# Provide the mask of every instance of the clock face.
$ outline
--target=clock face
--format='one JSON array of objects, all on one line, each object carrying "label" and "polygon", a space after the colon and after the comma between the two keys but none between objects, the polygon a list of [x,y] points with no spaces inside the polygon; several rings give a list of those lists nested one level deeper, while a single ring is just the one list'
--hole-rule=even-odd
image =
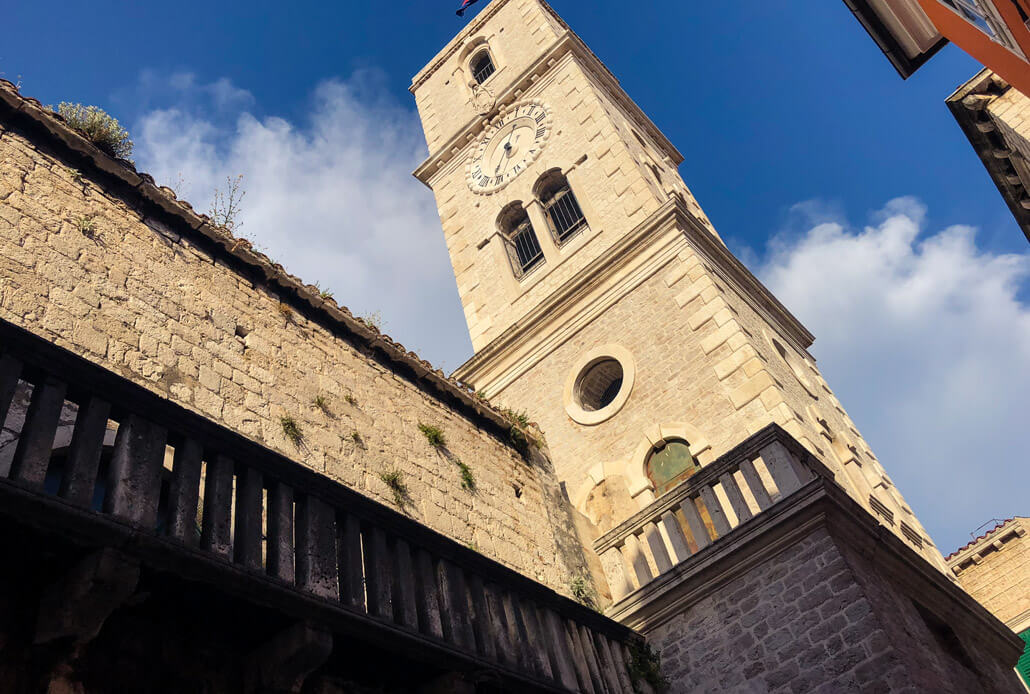
[{"label": "clock face", "polygon": [[529,167],[542,152],[551,131],[551,113],[541,102],[533,100],[512,104],[491,123],[469,160],[466,173],[470,190],[479,193],[491,193],[503,188]]}]

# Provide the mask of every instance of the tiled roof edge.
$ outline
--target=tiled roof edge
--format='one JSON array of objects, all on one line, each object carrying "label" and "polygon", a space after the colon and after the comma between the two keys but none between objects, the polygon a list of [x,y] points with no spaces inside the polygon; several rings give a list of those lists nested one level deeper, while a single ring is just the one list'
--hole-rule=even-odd
[{"label": "tiled roof edge", "polygon": [[946,562],[954,557],[982,541],[991,535],[1007,526],[1017,518],[1013,517],[1005,520],[991,529],[954,551],[945,557]]}]

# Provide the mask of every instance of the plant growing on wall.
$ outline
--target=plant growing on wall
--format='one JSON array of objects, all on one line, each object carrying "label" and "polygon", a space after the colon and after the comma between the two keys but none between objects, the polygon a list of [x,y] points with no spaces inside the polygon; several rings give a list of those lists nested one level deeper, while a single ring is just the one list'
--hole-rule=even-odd
[{"label": "plant growing on wall", "polygon": [[300,446],[303,440],[303,433],[298,423],[290,415],[283,415],[280,419],[282,430],[287,439],[292,442],[295,446]]},{"label": "plant growing on wall", "polygon": [[86,106],[76,103],[62,102],[55,108],[50,109],[62,116],[68,125],[75,129],[100,149],[111,156],[127,159],[131,156],[134,145],[127,132],[115,118],[96,106]]},{"label": "plant growing on wall", "polygon": [[528,456],[530,447],[530,441],[522,429],[517,426],[512,426],[509,432],[509,439],[515,449],[524,457]]},{"label": "plant growing on wall", "polygon": [[241,203],[247,192],[242,187],[243,175],[239,174],[235,178],[227,177],[225,189],[216,189],[213,194],[212,203],[208,215],[212,224],[221,228],[232,234],[237,232],[242,225],[240,218],[242,211]]},{"label": "plant growing on wall", "polygon": [[529,428],[530,422],[528,415],[525,411],[518,411],[507,408],[502,408],[501,413],[508,421],[513,426],[517,426],[521,428]]},{"label": "plant growing on wall", "polygon": [[476,488],[476,482],[471,468],[465,463],[459,459],[454,459],[459,469],[461,480],[461,485],[463,489],[470,492],[474,492]]},{"label": "plant growing on wall", "polygon": [[364,442],[362,436],[357,430],[353,430],[351,434],[351,438],[354,443],[359,446],[363,446]]},{"label": "plant growing on wall", "polygon": [[403,507],[408,497],[408,491],[403,480],[403,473],[395,469],[382,472],[379,476],[381,481],[390,489],[393,495],[394,501],[398,506]]},{"label": "plant growing on wall", "polygon": [[95,217],[92,215],[84,215],[77,218],[75,222],[77,228],[80,233],[88,238],[94,238],[96,232],[97,226]]},{"label": "plant growing on wall", "polygon": [[570,582],[569,587],[572,597],[581,604],[592,609],[596,609],[597,602],[593,588],[589,581],[583,576],[577,576]]},{"label": "plant growing on wall", "polygon": [[333,292],[327,289],[323,289],[317,281],[314,286],[320,297],[324,300],[329,300],[334,298]]},{"label": "plant growing on wall", "polygon": [[344,396],[344,400],[350,405],[356,408],[358,404],[356,398],[351,394],[349,393]]},{"label": "plant growing on wall", "polygon": [[329,406],[328,400],[323,394],[319,394],[314,397],[312,405],[318,409],[322,411],[326,415],[331,417],[331,413]]},{"label": "plant growing on wall", "polygon": [[293,318],[293,312],[289,305],[285,304],[287,303],[280,302],[277,309],[281,316],[288,322]]},{"label": "plant growing on wall", "polygon": [[446,439],[442,430],[437,426],[419,423],[418,428],[426,438],[430,445],[438,449],[446,447]]},{"label": "plant growing on wall", "polygon": [[628,667],[635,694],[644,694],[648,691],[642,684],[649,685],[652,691],[658,694],[668,691],[670,684],[661,671],[660,656],[644,639],[630,641],[629,646],[630,660]]}]

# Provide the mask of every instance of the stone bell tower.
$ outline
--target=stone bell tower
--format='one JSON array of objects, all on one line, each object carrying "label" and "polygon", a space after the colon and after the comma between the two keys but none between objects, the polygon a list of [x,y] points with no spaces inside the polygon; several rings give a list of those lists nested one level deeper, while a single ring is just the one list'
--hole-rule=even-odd
[{"label": "stone bell tower", "polygon": [[434,191],[475,353],[455,374],[494,401],[526,412],[545,431],[558,473],[574,506],[603,534],[770,423],[777,423],[829,467],[837,483],[910,547],[943,571],[945,566],[936,548],[819,372],[808,350],[814,337],[728,250],[677,171],[684,157],[621,88],[616,78],[543,0],[494,0],[414,78],[412,87],[431,154],[414,174]]}]

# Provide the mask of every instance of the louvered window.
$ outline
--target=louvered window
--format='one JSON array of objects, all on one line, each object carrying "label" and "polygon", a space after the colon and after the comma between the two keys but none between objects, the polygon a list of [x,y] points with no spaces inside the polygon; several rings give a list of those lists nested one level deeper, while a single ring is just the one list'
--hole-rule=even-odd
[{"label": "louvered window", "polygon": [[1030,686],[1030,629],[1021,633],[1020,636],[1026,645],[1023,654],[1018,661],[1016,669],[1029,688]]}]

